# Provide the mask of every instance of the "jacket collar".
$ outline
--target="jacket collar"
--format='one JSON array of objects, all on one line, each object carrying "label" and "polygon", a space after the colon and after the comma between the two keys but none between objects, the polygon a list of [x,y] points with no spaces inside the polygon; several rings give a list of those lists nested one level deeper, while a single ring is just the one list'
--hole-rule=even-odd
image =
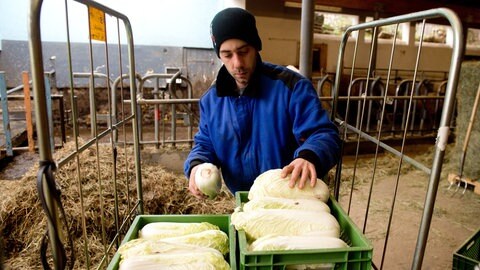
[{"label": "jacket collar", "polygon": [[[237,87],[234,78],[230,75],[228,71],[223,64],[218,73],[217,78],[215,84],[216,84],[217,94],[219,97],[232,96],[239,96],[238,92],[236,91]],[[263,67],[263,63],[261,57],[257,52],[257,58],[255,70],[248,85],[243,92],[243,96],[256,97],[260,95],[260,76],[262,72]]]}]

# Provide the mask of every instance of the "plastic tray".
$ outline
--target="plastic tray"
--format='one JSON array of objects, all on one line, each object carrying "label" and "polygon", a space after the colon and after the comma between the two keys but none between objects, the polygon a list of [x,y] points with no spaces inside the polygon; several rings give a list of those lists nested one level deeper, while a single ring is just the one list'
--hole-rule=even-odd
[{"label": "plastic tray", "polygon": [[[183,222],[187,223],[200,222],[208,222],[217,226],[229,236],[230,250],[227,260],[229,263],[232,270],[237,270],[237,264],[235,256],[236,250],[236,234],[234,229],[230,222],[230,215],[137,215],[134,220],[123,240],[122,244],[134,239],[138,238],[138,233],[140,229],[148,223],[159,222]],[[112,259],[107,269],[110,270],[115,270],[119,268],[120,258],[120,254],[117,252]]]},{"label": "plastic tray", "polygon": [[453,255],[453,269],[475,269],[476,265],[480,270],[480,229],[470,237]]},{"label": "plastic tray", "polygon": [[[345,241],[350,246],[346,248],[325,249],[309,250],[279,251],[248,251],[247,246],[246,233],[242,230],[238,230],[238,257],[239,261],[238,266],[240,270],[249,269],[259,269],[285,269],[289,266],[294,265],[317,264],[326,264],[327,269],[371,269],[373,248],[371,244],[334,199],[331,196],[328,203],[332,213],[339,222],[341,229],[341,239]],[[238,192],[235,194],[237,207],[243,203],[248,202],[248,192]]]}]

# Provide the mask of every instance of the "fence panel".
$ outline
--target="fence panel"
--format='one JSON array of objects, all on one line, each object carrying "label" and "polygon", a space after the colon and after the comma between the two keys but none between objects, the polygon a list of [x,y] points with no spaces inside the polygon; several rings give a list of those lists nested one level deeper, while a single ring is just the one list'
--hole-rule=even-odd
[{"label": "fence panel", "polygon": [[[41,255],[43,267],[61,269],[74,266],[81,269],[106,268],[134,216],[143,213],[141,172],[136,107],[135,65],[133,35],[130,23],[126,16],[94,1],[86,0],[65,1],[64,23],[66,49],[63,56],[59,50],[57,58],[65,57],[69,65],[69,89],[65,90],[69,97],[71,112],[72,139],[73,143],[54,153],[51,130],[47,127],[52,126],[51,108],[48,104],[49,95],[44,76],[40,17],[42,4],[42,0],[31,0],[29,25],[30,35],[30,51],[39,153],[39,170],[37,176],[37,187],[41,203],[48,220],[47,231],[41,243]],[[79,91],[75,88],[74,77],[79,71],[73,70],[73,61],[89,58],[88,76],[91,81],[88,102],[91,114],[90,134],[82,134],[77,103]],[[113,92],[110,83],[95,84],[97,69],[93,66],[106,68],[107,82],[112,81],[109,77],[114,65],[123,75],[123,69],[127,66],[130,80],[128,88],[121,83]],[[89,34],[85,41],[89,48],[87,55],[76,55],[72,53],[73,43],[70,39],[71,23],[75,23],[74,31],[84,31]],[[121,106],[120,111],[112,109],[112,101],[119,99],[122,104],[131,96],[131,108]],[[75,189],[77,195],[73,198],[62,198],[59,187]],[[120,132],[134,142],[132,144],[118,143],[114,136],[116,132]],[[98,124],[100,115],[108,118],[106,126]],[[106,97],[108,106],[100,107],[99,97]],[[103,48],[103,54],[94,53],[94,48]],[[63,16],[60,14],[41,14],[45,16]],[[129,90],[129,95],[123,95],[124,90]],[[93,211],[99,207],[101,212]],[[60,26],[54,31],[60,31]],[[77,18],[78,14],[83,18]],[[53,29],[42,29],[48,31]]]},{"label": "fence panel", "polygon": [[[356,223],[363,224],[363,232],[368,234],[369,229],[375,225],[384,224],[383,245],[375,250],[374,265],[377,270],[397,266],[406,258],[392,258],[387,256],[388,241],[391,236],[392,220],[396,212],[395,206],[398,202],[398,188],[400,181],[406,174],[404,168],[408,165],[428,178],[428,187],[426,191],[422,218],[418,228],[418,235],[411,269],[421,269],[430,227],[446,147],[450,130],[451,117],[454,109],[455,93],[458,81],[463,44],[462,26],[456,14],[449,9],[439,8],[355,25],[346,29],[340,47],[335,80],[332,119],[340,125],[345,148],[346,143],[353,144],[353,165],[345,166],[345,153],[335,175],[335,195],[351,216],[354,212]],[[422,56],[424,27],[427,21],[434,18],[446,19],[453,29],[453,47],[451,53],[451,60],[445,94],[442,98],[443,108],[437,132],[436,144],[432,147],[433,161],[429,164],[425,164],[425,160],[418,160],[409,156],[406,150],[411,142],[407,140],[414,133],[419,132],[416,127],[423,128],[425,118],[416,116],[420,110],[423,115],[426,107],[422,104],[430,98],[423,95],[422,88],[426,82],[421,82],[419,67],[422,61],[429,61]],[[373,36],[382,26],[392,25],[398,29],[399,23],[413,23],[420,22],[423,27],[419,41],[416,45],[417,51],[416,58],[411,60],[411,75],[401,87],[403,92],[393,96],[387,91],[381,91],[373,98],[366,90],[373,90],[376,81],[373,75],[377,74],[376,55],[376,39],[368,46],[359,46],[359,37],[363,36],[360,32],[372,30]],[[372,145],[374,155],[367,173],[367,198],[360,198],[355,195],[359,192],[357,183],[362,149],[365,145]],[[391,197],[386,190],[374,191],[373,183],[382,179],[382,166],[396,172]],[[352,85],[358,80],[355,76],[356,60],[360,54],[369,56],[368,68],[359,91],[353,91]],[[397,78],[393,71],[398,60],[396,53],[397,40],[396,34],[391,41],[391,51],[386,74],[383,85],[388,86]],[[384,205],[391,202],[383,221],[372,219],[372,207],[379,204]],[[393,107],[401,111],[401,125],[388,123],[387,118]],[[376,128],[372,130],[370,121],[372,113],[370,105],[373,100],[377,100],[378,110],[375,120]],[[394,144],[384,140],[386,135],[390,135],[394,132],[400,135],[400,141]],[[344,68],[346,51],[353,54],[353,62],[349,68]],[[357,34],[353,46],[346,46],[353,33]],[[390,158],[388,162],[381,164],[380,156],[385,156],[385,152]],[[350,79],[347,85],[342,79],[344,72]],[[341,90],[348,87],[347,96],[341,97]],[[416,226],[414,222],[404,222],[401,226]],[[394,111],[394,118],[398,118]],[[384,196],[380,199],[379,194]]]}]

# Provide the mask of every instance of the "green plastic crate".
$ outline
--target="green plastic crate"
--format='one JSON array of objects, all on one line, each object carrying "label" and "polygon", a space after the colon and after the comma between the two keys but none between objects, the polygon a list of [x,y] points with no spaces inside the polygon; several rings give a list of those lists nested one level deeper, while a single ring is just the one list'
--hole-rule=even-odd
[{"label": "green plastic crate", "polygon": [[[244,270],[270,270],[285,269],[290,265],[319,264],[334,264],[334,267],[329,267],[329,269],[371,269],[373,248],[371,244],[361,232],[336,201],[331,197],[328,203],[332,213],[339,222],[341,229],[341,239],[345,241],[351,247],[346,248],[307,250],[273,251],[248,251],[247,246],[246,233],[242,230],[237,231],[238,249],[237,261],[239,259],[239,269]],[[242,203],[248,202],[248,192],[238,192],[235,194],[237,206],[242,206]]]},{"label": "green plastic crate", "polygon": [[[232,270],[237,270],[237,264],[235,255],[236,253],[236,233],[230,221],[230,215],[137,215],[134,220],[123,240],[122,244],[134,239],[138,238],[138,234],[139,230],[149,223],[158,222],[182,222],[186,223],[201,222],[208,222],[217,226],[229,236],[230,250],[227,260],[229,263]],[[115,270],[119,268],[120,258],[120,254],[117,252],[112,259],[107,269],[110,270]]]},{"label": "green plastic crate", "polygon": [[458,270],[463,269],[475,269],[475,267],[479,267],[476,269],[480,269],[480,228],[476,233],[471,236],[453,255],[453,265],[452,269]]}]

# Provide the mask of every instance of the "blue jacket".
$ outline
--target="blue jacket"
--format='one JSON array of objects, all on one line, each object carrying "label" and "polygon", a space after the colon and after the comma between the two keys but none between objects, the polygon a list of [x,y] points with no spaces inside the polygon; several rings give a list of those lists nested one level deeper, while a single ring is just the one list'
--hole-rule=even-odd
[{"label": "blue jacket", "polygon": [[284,167],[296,158],[301,157],[315,164],[318,177],[322,177],[337,163],[340,153],[338,130],[330,120],[328,114],[322,107],[312,83],[304,77],[284,67],[262,62],[258,56],[257,67],[248,86],[241,97],[235,90],[237,85],[224,66],[219,71],[216,81],[200,99],[200,115],[199,130],[194,137],[194,145],[185,162],[184,171],[188,179],[191,169],[200,163],[209,162],[220,167],[224,181],[232,193],[239,191],[248,191],[256,177],[265,171]]}]

